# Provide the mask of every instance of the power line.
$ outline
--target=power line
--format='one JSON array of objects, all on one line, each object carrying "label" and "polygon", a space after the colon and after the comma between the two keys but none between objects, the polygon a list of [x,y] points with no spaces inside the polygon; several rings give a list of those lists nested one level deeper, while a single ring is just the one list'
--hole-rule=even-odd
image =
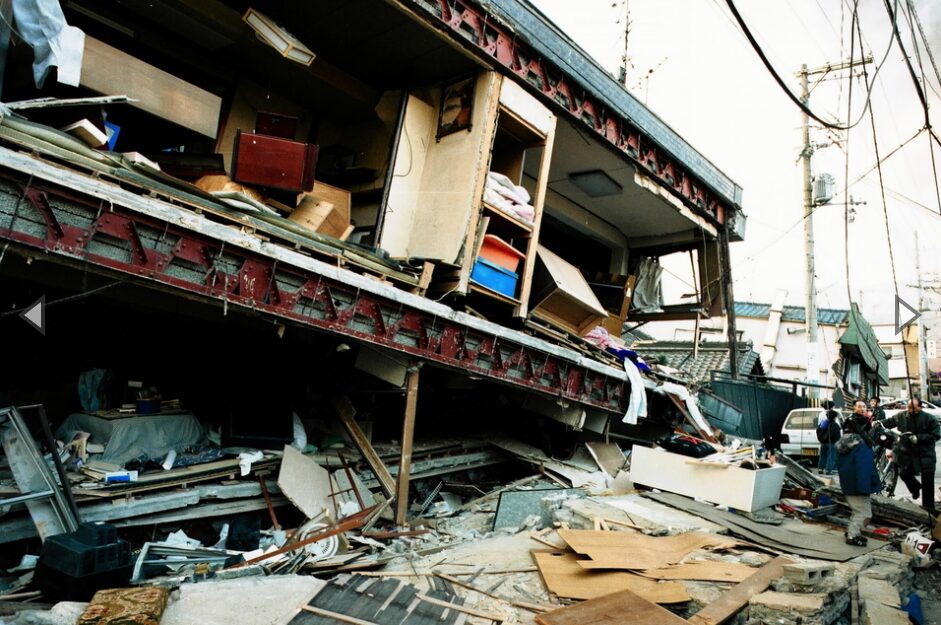
[{"label": "power line", "polygon": [[733,0],[726,0],[726,3],[752,47],[757,54],[767,70],[778,85],[794,104],[808,116],[827,128],[844,131],[852,129],[862,120],[869,105],[869,98],[867,98],[866,104],[858,119],[851,124],[841,125],[826,121],[815,113],[793,93],[773,66],[742,17]]}]

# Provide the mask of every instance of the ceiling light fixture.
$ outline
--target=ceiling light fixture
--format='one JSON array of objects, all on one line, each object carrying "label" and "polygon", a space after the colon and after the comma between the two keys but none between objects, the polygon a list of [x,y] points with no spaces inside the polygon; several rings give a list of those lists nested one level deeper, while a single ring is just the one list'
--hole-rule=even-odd
[{"label": "ceiling light fixture", "polygon": [[569,178],[577,187],[590,197],[594,198],[611,196],[620,194],[623,187],[614,180],[605,172],[601,170],[591,170],[582,172],[570,173]]},{"label": "ceiling light fixture", "polygon": [[246,11],[242,18],[255,32],[260,39],[274,48],[284,57],[306,66],[310,65],[317,56],[301,42],[268,17],[251,8]]}]

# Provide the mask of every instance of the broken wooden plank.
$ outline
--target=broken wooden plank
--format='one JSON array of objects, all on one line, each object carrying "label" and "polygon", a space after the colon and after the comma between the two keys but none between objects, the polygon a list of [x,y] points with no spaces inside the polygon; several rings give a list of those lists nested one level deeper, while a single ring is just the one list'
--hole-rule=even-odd
[{"label": "broken wooden plank", "polygon": [[396,482],[364,433],[355,420],[355,409],[348,397],[343,396],[331,397],[331,402],[353,442],[376,477],[385,496],[389,498],[395,496]]},{"label": "broken wooden plank", "polygon": [[667,610],[629,590],[624,590],[593,599],[571,606],[558,609],[548,613],[536,616],[536,622],[540,625],[621,625],[628,623],[635,625],[688,625],[687,621]]},{"label": "broken wooden plank", "polygon": [[473,616],[490,620],[500,624],[507,619],[502,615],[466,607],[458,604],[452,603],[434,598],[420,592],[417,596],[421,601],[434,605]]},{"label": "broken wooden plank", "polygon": [[488,590],[477,587],[470,583],[448,574],[435,572],[435,576],[454,584],[494,599],[506,603],[532,611],[539,613],[548,611],[555,608],[551,606],[530,603],[502,597]]},{"label": "broken wooden plank", "polygon": [[339,621],[353,625],[380,625],[372,621],[368,621],[336,612],[313,606],[303,605],[299,607],[305,611],[321,616],[327,617]]},{"label": "broken wooden plank", "polygon": [[653,580],[623,571],[588,571],[578,565],[580,561],[577,555],[558,551],[540,550],[531,552],[541,576],[547,588],[557,596],[572,599],[592,599],[622,590],[631,590],[647,600],[656,603],[681,603],[689,600],[689,595],[682,584],[672,581],[660,583]]},{"label": "broken wooden plank", "polygon": [[764,565],[748,578],[723,594],[717,599],[689,618],[689,622],[693,625],[719,625],[731,617],[744,607],[752,596],[764,591],[769,587],[772,581],[782,576],[784,572],[783,566],[794,563],[790,559],[780,556]]}]

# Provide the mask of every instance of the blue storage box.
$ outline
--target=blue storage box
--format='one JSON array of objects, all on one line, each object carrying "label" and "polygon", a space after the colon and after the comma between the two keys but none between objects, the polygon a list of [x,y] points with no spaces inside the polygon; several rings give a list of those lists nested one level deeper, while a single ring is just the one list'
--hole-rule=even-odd
[{"label": "blue storage box", "polygon": [[511,298],[515,298],[519,275],[489,261],[481,257],[478,257],[471,274],[471,281]]}]

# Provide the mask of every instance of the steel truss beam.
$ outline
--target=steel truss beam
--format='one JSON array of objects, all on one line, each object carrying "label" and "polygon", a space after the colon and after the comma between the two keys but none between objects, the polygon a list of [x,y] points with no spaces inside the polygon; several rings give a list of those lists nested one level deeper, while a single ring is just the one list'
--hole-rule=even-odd
[{"label": "steel truss beam", "polygon": [[[560,349],[508,328],[498,334],[481,329],[493,324],[466,324],[441,316],[438,305],[426,299],[429,310],[368,291],[354,285],[363,277],[343,269],[332,278],[238,246],[128,208],[31,178],[28,182],[14,183],[5,171],[0,174],[0,238],[61,259],[76,260],[100,271],[123,273],[146,285],[166,285],[190,294],[266,313],[290,322],[405,353],[410,356],[496,382],[543,393],[607,411],[622,412],[626,405],[627,384],[612,368],[596,363],[591,367],[573,351],[571,360],[559,356]],[[186,216],[191,211],[165,205]],[[349,273],[349,284],[341,278]]]},{"label": "steel truss beam", "polygon": [[599,99],[578,84],[577,76],[569,76],[507,27],[502,25],[476,4],[465,0],[392,0],[411,9],[436,28],[449,34],[448,38],[461,42],[477,56],[503,67],[522,79],[533,89],[563,110],[572,118],[593,131],[640,166],[642,170],[679,196],[691,207],[715,224],[723,224],[730,209],[717,195],[689,172],[687,168],[657,145],[642,131],[629,121],[613,112]]}]

